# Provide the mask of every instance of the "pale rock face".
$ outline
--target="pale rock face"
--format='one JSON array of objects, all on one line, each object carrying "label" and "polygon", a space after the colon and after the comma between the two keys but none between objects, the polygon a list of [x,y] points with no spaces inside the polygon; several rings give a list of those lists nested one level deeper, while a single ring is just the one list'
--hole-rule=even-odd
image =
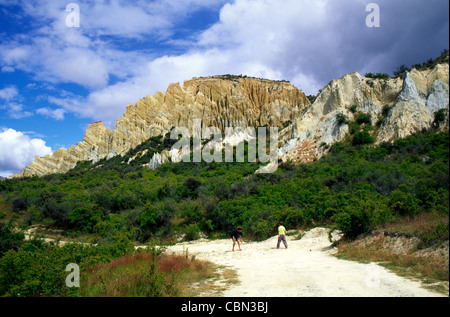
[{"label": "pale rock face", "polygon": [[413,70],[405,75],[404,81],[400,78],[376,79],[363,78],[359,73],[351,73],[329,83],[318,96],[314,104],[298,117],[293,126],[291,135],[281,132],[280,135],[284,135],[284,145],[280,148],[278,153],[283,161],[309,162],[327,153],[328,145],[341,141],[348,135],[349,131],[347,124],[340,124],[335,117],[339,114],[345,115],[350,121],[354,120],[354,114],[349,110],[351,106],[356,105],[356,111],[371,115],[372,126],[382,117],[383,106],[391,107],[389,114],[384,120],[375,138],[377,144],[384,142],[390,142],[397,138],[403,138],[413,133],[430,127],[434,119],[434,113],[440,109],[446,109],[447,118],[442,128],[448,128],[449,84],[449,64],[440,64],[430,70]]},{"label": "pale rock face", "polygon": [[[332,144],[344,140],[349,133],[348,125],[337,120],[337,114],[345,115],[350,122],[355,119],[351,108],[356,105],[356,111],[371,115],[371,125],[383,119],[377,133],[372,133],[376,143],[390,142],[431,126],[436,111],[444,109],[446,120],[438,129],[448,129],[449,97],[449,64],[445,63],[428,70],[413,70],[401,78],[373,79],[364,77],[357,73],[351,73],[332,81],[322,89],[312,106],[303,92],[287,82],[242,78],[223,79],[219,76],[185,81],[182,87],[177,83],[170,85],[165,93],[158,92],[127,106],[124,115],[118,119],[113,131],[105,128],[101,122],[91,123],[82,141],[67,149],[60,149],[42,158],[37,158],[20,173],[12,176],[17,177],[65,172],[74,167],[78,161],[90,160],[95,162],[101,159],[121,155],[153,136],[164,134],[174,127],[184,127],[194,134],[194,119],[200,119],[203,127],[217,127],[224,133],[227,127],[242,128],[262,126],[279,128],[279,144],[278,155],[281,160],[308,163],[326,154]],[[186,153],[179,149],[172,149],[154,155],[148,166],[155,168],[166,161],[179,162]],[[236,133],[225,139],[224,145],[248,138],[246,134]],[[386,105],[390,107],[388,115],[383,118],[383,109]],[[293,122],[284,129],[283,124]]]},{"label": "pale rock face", "polygon": [[[37,158],[21,172],[11,177],[19,177],[66,172],[75,166],[78,161],[89,160],[95,162],[101,159],[121,155],[153,136],[164,134],[174,127],[185,127],[192,133],[194,119],[201,119],[203,127],[218,127],[222,132],[227,127],[269,126],[282,128],[284,122],[293,121],[305,109],[310,106],[310,102],[302,91],[287,82],[235,77],[227,80],[217,76],[206,78],[197,78],[185,81],[183,87],[176,83],[170,85],[165,93],[158,92],[153,96],[147,96],[143,99],[138,100],[135,106],[129,103],[123,116],[117,120],[113,131],[105,128],[102,122],[91,123],[87,129],[83,141],[78,143],[67,150],[59,148],[54,154],[41,158]],[[156,162],[164,159],[155,157]]]},{"label": "pale rock face", "polygon": [[290,160],[296,162],[309,162],[326,154],[329,145],[344,139],[349,132],[347,124],[340,124],[335,116],[342,114],[346,116],[348,120],[354,120],[354,115],[349,109],[356,104],[356,111],[372,114],[372,121],[376,122],[376,118],[380,116],[385,105],[394,105],[401,90],[403,82],[400,78],[378,79],[372,79],[366,78],[357,73],[347,74],[339,79],[331,81],[320,93],[313,105],[297,118],[294,124],[292,138],[278,151],[283,161]]},{"label": "pale rock face", "polygon": [[[430,85],[430,78],[416,71],[415,76],[418,80],[419,85],[425,89],[430,88],[425,92],[418,89],[412,75],[406,72],[403,88],[394,107],[389,113],[388,117],[384,121],[380,128],[376,142],[378,144],[382,142],[390,142],[398,138],[403,138],[416,132],[421,130],[430,128],[434,120],[434,114],[437,110],[448,108],[449,102],[449,96],[448,77],[446,85],[441,79],[437,77],[438,71],[427,72],[427,75],[432,77],[435,81]],[[443,74],[448,73],[442,71],[443,67],[439,66],[434,69],[439,68]]]},{"label": "pale rock face", "polygon": [[[207,147],[209,149],[214,149],[214,151],[221,151],[227,153],[227,148],[230,154],[231,155],[225,157],[225,162],[238,162],[244,160],[244,149],[243,142],[255,141],[256,142],[258,134],[258,130],[252,127],[243,128],[237,127],[238,128],[225,129],[225,136],[217,140],[213,138],[212,140],[203,140],[199,150],[202,151]],[[160,153],[155,153],[148,166],[151,169],[155,169],[164,163],[169,161],[174,163],[181,162],[185,156],[187,156],[186,161],[190,162],[190,144],[188,147],[174,148],[169,151],[165,150]],[[233,154],[233,147],[236,147],[236,155]]]},{"label": "pale rock face", "polygon": [[449,84],[449,64],[448,63],[444,64],[440,64],[436,65],[433,69],[422,70],[412,69],[410,75],[414,81],[415,85],[416,85],[417,91],[423,95],[427,95],[427,93],[430,89],[434,82],[438,79],[448,86]]},{"label": "pale rock face", "polygon": [[[403,88],[398,97],[398,102],[414,100],[421,104],[425,105],[425,103],[423,99],[419,94],[416,87],[415,83],[411,76],[409,72],[406,72],[403,84]],[[422,95],[423,97],[423,92],[422,91]]]},{"label": "pale rock face", "polygon": [[161,154],[159,153],[155,153],[149,163],[149,168],[151,169],[155,169],[159,166],[168,161],[168,158],[166,154],[165,153]]},{"label": "pale rock face", "polygon": [[436,79],[429,91],[429,94],[426,101],[427,106],[433,113],[441,109],[445,109],[445,108],[449,103],[449,86],[444,83],[439,79]]}]

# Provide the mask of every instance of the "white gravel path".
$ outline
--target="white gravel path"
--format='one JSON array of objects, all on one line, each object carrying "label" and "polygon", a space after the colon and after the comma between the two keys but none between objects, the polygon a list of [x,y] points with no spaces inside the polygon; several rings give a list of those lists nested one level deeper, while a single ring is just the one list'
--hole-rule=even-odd
[{"label": "white gravel path", "polygon": [[231,252],[232,243],[230,238],[212,241],[202,240],[179,244],[169,247],[166,252],[183,253],[187,248],[189,256],[194,255],[199,259],[203,259],[235,269],[238,274],[239,284],[233,284],[223,293],[223,297],[439,297],[444,296],[424,289],[419,282],[400,277],[375,263],[366,264],[338,259],[331,254],[336,251],[330,247],[331,243],[328,238],[328,229],[322,228],[315,228],[308,232],[299,240],[293,240],[288,236],[289,249],[285,249],[282,243],[280,249],[276,249],[277,236],[262,242],[241,243],[242,251]]}]

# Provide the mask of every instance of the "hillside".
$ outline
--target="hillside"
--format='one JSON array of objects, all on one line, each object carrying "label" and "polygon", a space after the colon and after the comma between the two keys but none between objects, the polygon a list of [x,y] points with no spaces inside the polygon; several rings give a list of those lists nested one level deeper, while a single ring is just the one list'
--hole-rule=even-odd
[{"label": "hillside", "polygon": [[[101,159],[122,156],[151,137],[164,135],[177,127],[185,128],[193,136],[197,133],[203,137],[206,127],[216,127],[224,134],[227,127],[238,128],[276,127],[279,131],[277,156],[280,160],[306,163],[319,158],[327,153],[331,145],[344,139],[349,135],[363,132],[378,144],[404,137],[432,126],[435,114],[439,111],[441,130],[448,128],[449,72],[448,55],[445,60],[441,57],[427,67],[419,65],[398,77],[372,76],[364,77],[357,73],[351,73],[332,81],[322,89],[312,105],[302,91],[285,81],[276,81],[228,75],[187,80],[182,87],[177,83],[170,85],[165,93],[157,93],[139,100],[135,105],[129,104],[123,116],[117,120],[114,130],[106,129],[102,122],[91,122],[82,141],[68,149],[62,148],[42,158],[38,157],[21,172],[11,177],[39,176],[68,171],[81,161],[97,162]],[[170,152],[170,147],[149,165],[154,166],[165,160],[179,160],[183,154]],[[364,127],[356,132],[354,126],[348,125],[352,121],[365,121]],[[252,136],[245,134],[235,137],[236,144]],[[199,128],[195,126],[194,120],[200,120]]]},{"label": "hillside", "polygon": [[[290,250],[273,250],[277,224],[281,219],[296,235],[312,227],[325,226],[340,230],[356,244],[349,246],[350,253],[344,249],[347,258],[373,262],[394,263],[389,266],[402,274],[414,274],[442,283],[448,293],[449,134],[431,130],[378,146],[370,145],[354,145],[351,139],[334,145],[327,156],[308,165],[282,164],[274,174],[254,174],[258,164],[238,163],[166,163],[153,170],[143,168],[139,162],[126,164],[119,157],[100,161],[93,166],[89,163],[81,163],[68,173],[21,179],[3,180],[0,184],[0,206],[2,221],[0,230],[1,252],[8,252],[0,260],[0,294],[10,296],[16,292],[29,296],[55,296],[82,295],[81,290],[66,288],[57,277],[68,275],[64,271],[67,261],[78,263],[83,269],[95,272],[94,264],[111,263],[133,264],[134,245],[186,242],[168,249],[181,251],[182,257],[193,256],[239,270],[236,277],[238,281],[268,287],[278,271],[253,270],[252,262],[271,261],[282,257],[274,251],[289,251],[286,268],[294,283],[288,290],[290,296],[329,296],[333,295],[359,296],[367,280],[361,278],[373,266],[332,259],[328,253],[335,250],[314,249],[312,254],[303,239],[297,241],[294,235],[289,237]],[[420,284],[399,278],[380,266],[377,270],[382,287],[363,289],[366,296],[438,296],[422,289]],[[7,221],[20,228],[37,228],[37,234],[58,239],[96,243],[96,247],[71,243],[61,247],[34,240],[25,243],[20,235],[14,236],[4,230]],[[228,238],[230,230],[238,225],[244,228],[243,254],[231,254],[231,244]],[[246,296],[271,296],[271,292],[261,293],[261,288],[237,288],[225,281],[227,286],[223,296],[239,294]],[[398,250],[406,240],[414,252],[390,254],[393,247]],[[146,147],[155,152],[164,143],[155,137]],[[324,286],[322,270],[339,273]],[[297,255],[301,256],[305,275],[298,272]],[[116,277],[109,282],[112,291],[119,290]],[[202,237],[208,237],[211,242],[188,243]],[[246,252],[250,252],[248,261],[241,261]],[[347,278],[344,282],[338,277],[345,273]],[[448,257],[433,254],[438,250]],[[372,238],[369,233],[382,230]],[[310,243],[325,242],[313,238]],[[313,260],[318,258],[322,266],[318,266]],[[141,277],[145,281],[155,281],[149,277]],[[128,280],[133,277],[125,275],[121,280]]]},{"label": "hillside", "polygon": [[[340,248],[346,256],[367,258],[383,248],[391,236],[414,239],[414,250],[397,259],[403,271],[411,271],[410,261],[404,268],[402,261],[417,253],[420,273],[448,283],[448,256],[425,262],[430,250],[448,250],[449,168],[448,94],[448,63],[405,73],[403,77],[370,79],[354,73],[333,81],[323,89],[311,106],[305,98],[305,106],[299,115],[278,117],[279,134],[277,170],[272,173],[259,173],[262,162],[249,160],[252,144],[248,138],[234,135],[239,142],[243,141],[244,162],[199,162],[169,161],[174,157],[166,155],[177,141],[170,138],[169,129],[160,131],[149,137],[131,138],[124,144],[126,132],[116,124],[116,130],[108,132],[100,122],[91,124],[82,143],[74,147],[82,152],[90,146],[91,160],[73,160],[73,169],[65,160],[64,150],[58,150],[51,156],[40,160],[55,168],[41,176],[7,178],[0,182],[0,295],[28,294],[24,296],[79,295],[78,291],[65,288],[61,280],[67,261],[81,263],[86,270],[112,261],[125,262],[136,256],[135,246],[145,243],[149,245],[150,259],[159,257],[151,247],[154,243],[170,245],[202,238],[214,240],[229,237],[230,230],[238,226],[244,227],[244,241],[264,241],[276,235],[278,222],[283,221],[288,229],[301,232],[320,226],[339,230],[350,243],[350,251],[361,250],[357,256]],[[253,98],[255,105],[265,105],[274,111],[287,108],[271,97],[279,93],[277,101],[283,99],[295,109],[304,95],[289,83],[226,76],[222,78],[193,79],[193,83],[220,83],[231,89],[251,82],[248,98]],[[40,240],[25,241],[23,231],[36,227],[39,235],[92,243],[92,245],[70,244],[60,248]],[[146,97],[148,104],[143,100],[128,108],[127,113],[117,121],[136,129],[148,105],[154,97]],[[123,149],[119,156],[99,146],[103,140],[122,140]],[[264,87],[270,93],[260,102],[255,87]],[[175,105],[169,97],[177,93],[156,94],[164,99],[168,107]],[[185,82],[184,89],[176,85],[168,90],[186,93],[191,85]],[[369,261],[391,262],[398,254],[388,257]],[[64,163],[68,170],[63,173],[55,173]],[[210,102],[211,111],[217,111],[216,103]],[[218,100],[211,91],[208,100]],[[189,144],[193,147],[196,138],[190,137]],[[217,120],[210,125],[220,125],[223,120]],[[365,239],[379,243],[370,246]],[[264,84],[280,88],[273,91]],[[119,139],[106,137],[121,134]],[[197,90],[197,96],[208,93]],[[187,115],[179,120],[193,119]],[[363,250],[373,250],[368,256]],[[230,106],[221,109],[234,109]]]}]

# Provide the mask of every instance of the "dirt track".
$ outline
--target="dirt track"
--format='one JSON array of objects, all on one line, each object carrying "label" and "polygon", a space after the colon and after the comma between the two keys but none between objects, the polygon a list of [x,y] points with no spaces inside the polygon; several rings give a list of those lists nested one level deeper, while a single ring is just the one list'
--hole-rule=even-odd
[{"label": "dirt track", "polygon": [[328,238],[328,230],[323,228],[316,228],[306,233],[300,240],[293,240],[288,236],[289,249],[285,249],[282,243],[280,249],[276,249],[277,236],[262,242],[241,243],[242,251],[231,252],[232,243],[230,239],[210,241],[205,240],[178,244],[167,249],[167,252],[183,253],[187,251],[189,255],[194,255],[199,259],[205,259],[222,266],[226,266],[237,271],[240,284],[233,284],[221,294],[225,297],[373,297],[438,297],[443,295],[429,291],[421,287],[421,283],[400,277],[375,263],[365,264],[337,259],[331,254],[336,251],[330,247],[331,243]]}]

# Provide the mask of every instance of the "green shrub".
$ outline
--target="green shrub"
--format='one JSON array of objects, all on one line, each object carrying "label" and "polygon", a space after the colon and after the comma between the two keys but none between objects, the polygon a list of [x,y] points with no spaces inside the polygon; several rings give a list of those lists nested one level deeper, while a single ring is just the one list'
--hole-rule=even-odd
[{"label": "green shrub", "polygon": [[414,194],[408,192],[406,186],[400,186],[400,188],[394,191],[391,195],[389,199],[388,205],[393,212],[401,216],[413,216],[417,214],[420,209],[419,205],[419,201]]},{"label": "green shrub", "polygon": [[363,132],[358,132],[354,134],[352,142],[353,145],[361,145],[370,144],[374,142],[374,140],[370,133],[365,131],[361,131]]},{"label": "green shrub", "polygon": [[356,116],[355,120],[359,125],[366,124],[371,124],[371,116],[370,114],[360,113]]},{"label": "green shrub", "polygon": [[333,216],[333,220],[334,220],[338,230],[342,231],[348,238],[354,238],[361,234],[367,233],[370,228],[370,220],[368,215],[365,211],[361,210],[356,210],[352,209],[344,211],[338,213]]},{"label": "green shrub", "polygon": [[347,123],[348,119],[344,114],[340,113],[336,115],[336,118],[339,125],[341,125]]},{"label": "green shrub", "polygon": [[389,78],[389,75],[385,73],[375,73],[377,74],[370,73],[366,73],[365,76],[366,78],[381,79],[385,79]]},{"label": "green shrub", "polygon": [[196,240],[200,238],[200,228],[197,223],[192,223],[194,224],[190,224],[184,229],[185,235],[186,233],[185,239],[189,241],[190,240]]},{"label": "green shrub", "polygon": [[73,263],[77,264],[82,272],[88,267],[98,263],[105,263],[110,261],[115,258],[134,253],[134,248],[129,235],[125,234],[113,236],[109,242],[105,241],[96,246],[77,244],[73,243],[62,246],[58,246],[52,243],[46,243],[41,240],[30,241],[23,244],[16,250],[8,250],[0,260],[0,296],[18,296],[22,297],[39,296],[73,296],[78,294],[78,288],[70,288],[66,286],[65,280],[69,273],[65,269],[69,263]]},{"label": "green shrub", "polygon": [[184,183],[182,189],[183,187],[182,196],[184,198],[194,198],[194,199],[198,197],[198,191],[197,191],[201,184],[197,179],[193,178],[188,178]]},{"label": "green shrub", "polygon": [[102,220],[102,213],[94,206],[85,205],[81,205],[76,207],[69,213],[68,218],[69,222],[78,230],[83,232],[92,233],[95,226],[97,224]]},{"label": "green shrub", "polygon": [[0,257],[2,257],[4,253],[5,253],[10,250],[15,250],[23,244],[24,240],[24,234],[20,232],[14,232],[13,227],[10,222],[8,223],[0,222]]},{"label": "green shrub", "polygon": [[436,112],[435,112],[434,116],[434,120],[433,125],[434,127],[438,127],[442,124],[441,123],[445,121],[446,117],[445,110],[443,109],[441,109]]}]

